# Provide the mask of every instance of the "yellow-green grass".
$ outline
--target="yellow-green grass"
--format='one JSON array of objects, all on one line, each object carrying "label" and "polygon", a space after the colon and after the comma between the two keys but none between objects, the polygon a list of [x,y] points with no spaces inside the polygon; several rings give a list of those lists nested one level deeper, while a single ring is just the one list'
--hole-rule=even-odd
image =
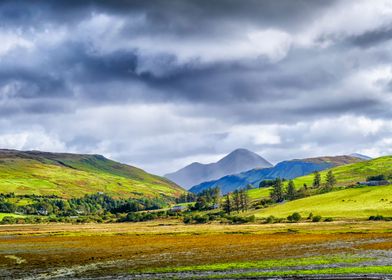
[{"label": "yellow-green grass", "polygon": [[0,213],[0,222],[4,217],[8,217],[10,216],[16,218],[22,218],[27,216],[23,215],[10,213]]},{"label": "yellow-green grass", "polygon": [[[372,160],[335,167],[331,169],[337,180],[337,186],[347,186],[358,182],[365,181],[368,176],[378,175],[381,174],[388,175],[392,175],[392,156],[387,156],[383,157],[380,157]],[[314,175],[310,173],[310,175],[299,177],[293,180],[297,188],[303,186],[303,184],[307,184],[307,186],[311,186],[313,181]],[[328,171],[329,170],[325,170],[320,172],[321,177],[324,182]]]},{"label": "yellow-green grass", "polygon": [[247,192],[250,199],[252,201],[264,198],[268,198],[270,193],[270,188],[257,188],[253,189],[247,191],[249,192]]},{"label": "yellow-green grass", "polygon": [[57,164],[54,162],[32,159],[22,158],[2,158],[0,161],[0,193],[14,193],[18,195],[30,194],[43,195],[56,195],[63,198],[78,197],[88,194],[102,192],[115,197],[153,197],[161,195],[163,196],[176,197],[185,191],[173,183],[163,178],[149,174],[139,169],[114,162],[106,159],[91,157],[90,161],[68,161],[66,165]]},{"label": "yellow-green grass", "polygon": [[299,212],[303,217],[307,217],[311,213],[325,217],[344,218],[367,218],[372,215],[380,215],[392,217],[392,185],[388,186],[360,187],[341,190],[313,196],[301,199],[291,201],[276,205],[263,209],[251,211],[250,213],[256,215],[256,217],[266,217],[272,215],[278,217],[286,217],[294,212]]}]

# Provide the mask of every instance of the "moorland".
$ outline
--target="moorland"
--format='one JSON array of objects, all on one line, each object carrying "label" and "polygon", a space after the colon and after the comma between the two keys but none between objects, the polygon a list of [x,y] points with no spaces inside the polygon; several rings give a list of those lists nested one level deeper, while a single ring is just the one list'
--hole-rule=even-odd
[{"label": "moorland", "polygon": [[195,193],[187,191],[167,179],[147,173],[137,168],[117,163],[97,155],[81,155],[10,151],[0,152],[0,277],[7,279],[41,279],[123,277],[134,279],[222,278],[226,279],[272,277],[374,277],[382,279],[392,274],[392,184],[392,156],[325,166],[324,170],[309,171],[306,175],[288,179],[279,177],[260,181],[258,185],[245,185],[223,195],[219,187],[211,187]]}]

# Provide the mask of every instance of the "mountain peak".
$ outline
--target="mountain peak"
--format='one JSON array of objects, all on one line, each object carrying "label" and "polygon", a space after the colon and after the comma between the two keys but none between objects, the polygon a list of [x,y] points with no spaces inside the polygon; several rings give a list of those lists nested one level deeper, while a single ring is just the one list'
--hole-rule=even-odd
[{"label": "mountain peak", "polygon": [[224,176],[249,170],[255,168],[261,168],[270,167],[273,165],[257,154],[249,150],[243,148],[239,148],[231,152],[217,162],[206,164],[196,163],[198,164],[193,163],[173,173],[167,174],[164,176],[184,187],[188,188],[205,181],[217,179]]}]

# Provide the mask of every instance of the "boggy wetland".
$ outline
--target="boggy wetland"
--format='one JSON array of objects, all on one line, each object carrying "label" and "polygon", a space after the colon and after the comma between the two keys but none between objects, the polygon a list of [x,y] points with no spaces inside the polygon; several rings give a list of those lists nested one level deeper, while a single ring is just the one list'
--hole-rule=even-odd
[{"label": "boggy wetland", "polygon": [[318,223],[316,228],[312,223],[225,225],[218,224],[198,225],[186,225],[173,221],[164,220],[151,222],[119,224],[87,224],[83,225],[61,224],[31,225],[5,225],[0,227],[0,277],[4,279],[62,279],[66,278],[93,279],[109,279],[113,278],[128,279],[237,279],[283,277],[308,277],[339,278],[339,276],[378,279],[387,279],[392,273],[392,227],[386,222],[344,222]]}]

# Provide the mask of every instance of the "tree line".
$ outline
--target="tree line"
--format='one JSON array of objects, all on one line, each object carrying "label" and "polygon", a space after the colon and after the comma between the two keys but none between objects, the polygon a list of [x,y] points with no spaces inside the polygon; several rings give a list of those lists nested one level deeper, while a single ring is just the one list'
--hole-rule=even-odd
[{"label": "tree line", "polygon": [[[286,188],[284,185],[284,181],[280,178],[273,180],[269,180],[266,182],[261,182],[259,186],[271,186],[270,199],[274,202],[279,203],[285,200],[292,200],[308,196],[311,191],[305,183],[301,188],[297,189],[293,180],[289,180]],[[331,191],[336,184],[336,179],[332,171],[330,169],[327,173],[324,184],[322,181],[320,173],[318,171],[314,172],[314,176],[312,184],[312,188],[317,191],[321,193],[327,192]]]}]

